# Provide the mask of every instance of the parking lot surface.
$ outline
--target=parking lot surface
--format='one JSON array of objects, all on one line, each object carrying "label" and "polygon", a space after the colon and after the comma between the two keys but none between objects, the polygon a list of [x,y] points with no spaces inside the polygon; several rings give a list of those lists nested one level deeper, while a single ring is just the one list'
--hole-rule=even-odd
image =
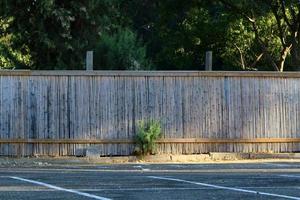
[{"label": "parking lot surface", "polygon": [[35,199],[41,200],[50,199],[69,199],[73,200],[86,199],[98,199],[102,200],[117,199],[165,200],[186,199],[260,199],[296,199],[300,200],[300,163],[296,162],[262,162],[258,163],[230,163],[226,164],[222,163],[202,164],[134,164],[100,165],[102,164],[85,165],[75,164],[71,165],[24,167],[11,168],[5,167],[0,168],[0,199],[16,199],[20,200]]}]

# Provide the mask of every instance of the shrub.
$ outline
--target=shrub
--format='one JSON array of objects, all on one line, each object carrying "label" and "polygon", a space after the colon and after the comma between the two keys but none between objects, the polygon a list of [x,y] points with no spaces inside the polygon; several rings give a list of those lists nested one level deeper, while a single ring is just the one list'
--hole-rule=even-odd
[{"label": "shrub", "polygon": [[137,34],[128,28],[120,28],[114,33],[109,33],[105,32],[101,35],[101,39],[98,44],[96,48],[95,55],[95,64],[97,69],[116,70],[150,70],[152,65],[150,61],[147,59],[146,52],[146,46],[142,44],[141,40],[139,40]]},{"label": "shrub", "polygon": [[134,152],[138,155],[144,155],[155,154],[157,146],[156,145],[156,140],[160,138],[161,136],[161,126],[159,122],[154,120],[152,120],[147,122],[141,121],[138,122],[138,129],[137,134],[135,137],[135,144],[136,146]]}]

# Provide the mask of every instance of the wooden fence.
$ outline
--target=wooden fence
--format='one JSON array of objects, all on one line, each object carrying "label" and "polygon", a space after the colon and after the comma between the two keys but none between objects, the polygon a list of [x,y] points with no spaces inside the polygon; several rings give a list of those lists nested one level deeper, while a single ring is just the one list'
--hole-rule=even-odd
[{"label": "wooden fence", "polygon": [[111,71],[0,71],[0,155],[73,155],[77,149],[92,145],[99,147],[104,155],[128,155],[132,153],[133,145],[132,139],[135,134],[137,121],[144,119],[157,119],[161,121],[163,133],[163,138],[158,141],[159,153],[170,153],[189,154],[211,152],[291,152],[300,150],[300,73],[254,72],[165,72],[153,71],[147,72]]}]

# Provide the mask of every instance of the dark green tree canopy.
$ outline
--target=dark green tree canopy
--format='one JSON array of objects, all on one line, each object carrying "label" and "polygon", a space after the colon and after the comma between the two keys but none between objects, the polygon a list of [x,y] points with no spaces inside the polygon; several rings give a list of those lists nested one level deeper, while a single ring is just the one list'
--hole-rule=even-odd
[{"label": "dark green tree canopy", "polygon": [[203,70],[205,50],[213,50],[214,69],[223,70],[274,70],[278,71],[291,70],[298,70],[300,65],[300,4],[298,0],[215,0],[211,1],[201,0],[101,0],[2,0],[0,4],[0,68],[60,69],[84,69],[84,59],[86,50],[94,50],[96,69],[138,70],[143,69],[174,70]]},{"label": "dark green tree canopy", "polygon": [[2,20],[10,20],[8,27],[3,31],[2,35],[13,35],[10,39],[11,43],[11,48],[21,54],[28,54],[32,62],[29,65],[23,62],[23,64],[33,69],[82,69],[83,63],[84,52],[95,47],[95,43],[99,40],[101,33],[105,30],[112,29],[114,24],[117,24],[118,19],[117,14],[117,1],[105,0],[98,1],[96,0],[78,0],[74,1],[64,0],[10,0],[5,4],[1,14]]}]

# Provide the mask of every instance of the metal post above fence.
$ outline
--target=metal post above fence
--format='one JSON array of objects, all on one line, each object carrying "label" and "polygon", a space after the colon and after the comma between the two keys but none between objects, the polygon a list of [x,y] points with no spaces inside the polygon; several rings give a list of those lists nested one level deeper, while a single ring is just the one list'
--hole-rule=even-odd
[{"label": "metal post above fence", "polygon": [[86,70],[93,70],[93,51],[87,51],[86,54]]},{"label": "metal post above fence", "polygon": [[208,51],[206,52],[205,65],[205,70],[207,71],[211,71],[212,69],[212,51]]}]

